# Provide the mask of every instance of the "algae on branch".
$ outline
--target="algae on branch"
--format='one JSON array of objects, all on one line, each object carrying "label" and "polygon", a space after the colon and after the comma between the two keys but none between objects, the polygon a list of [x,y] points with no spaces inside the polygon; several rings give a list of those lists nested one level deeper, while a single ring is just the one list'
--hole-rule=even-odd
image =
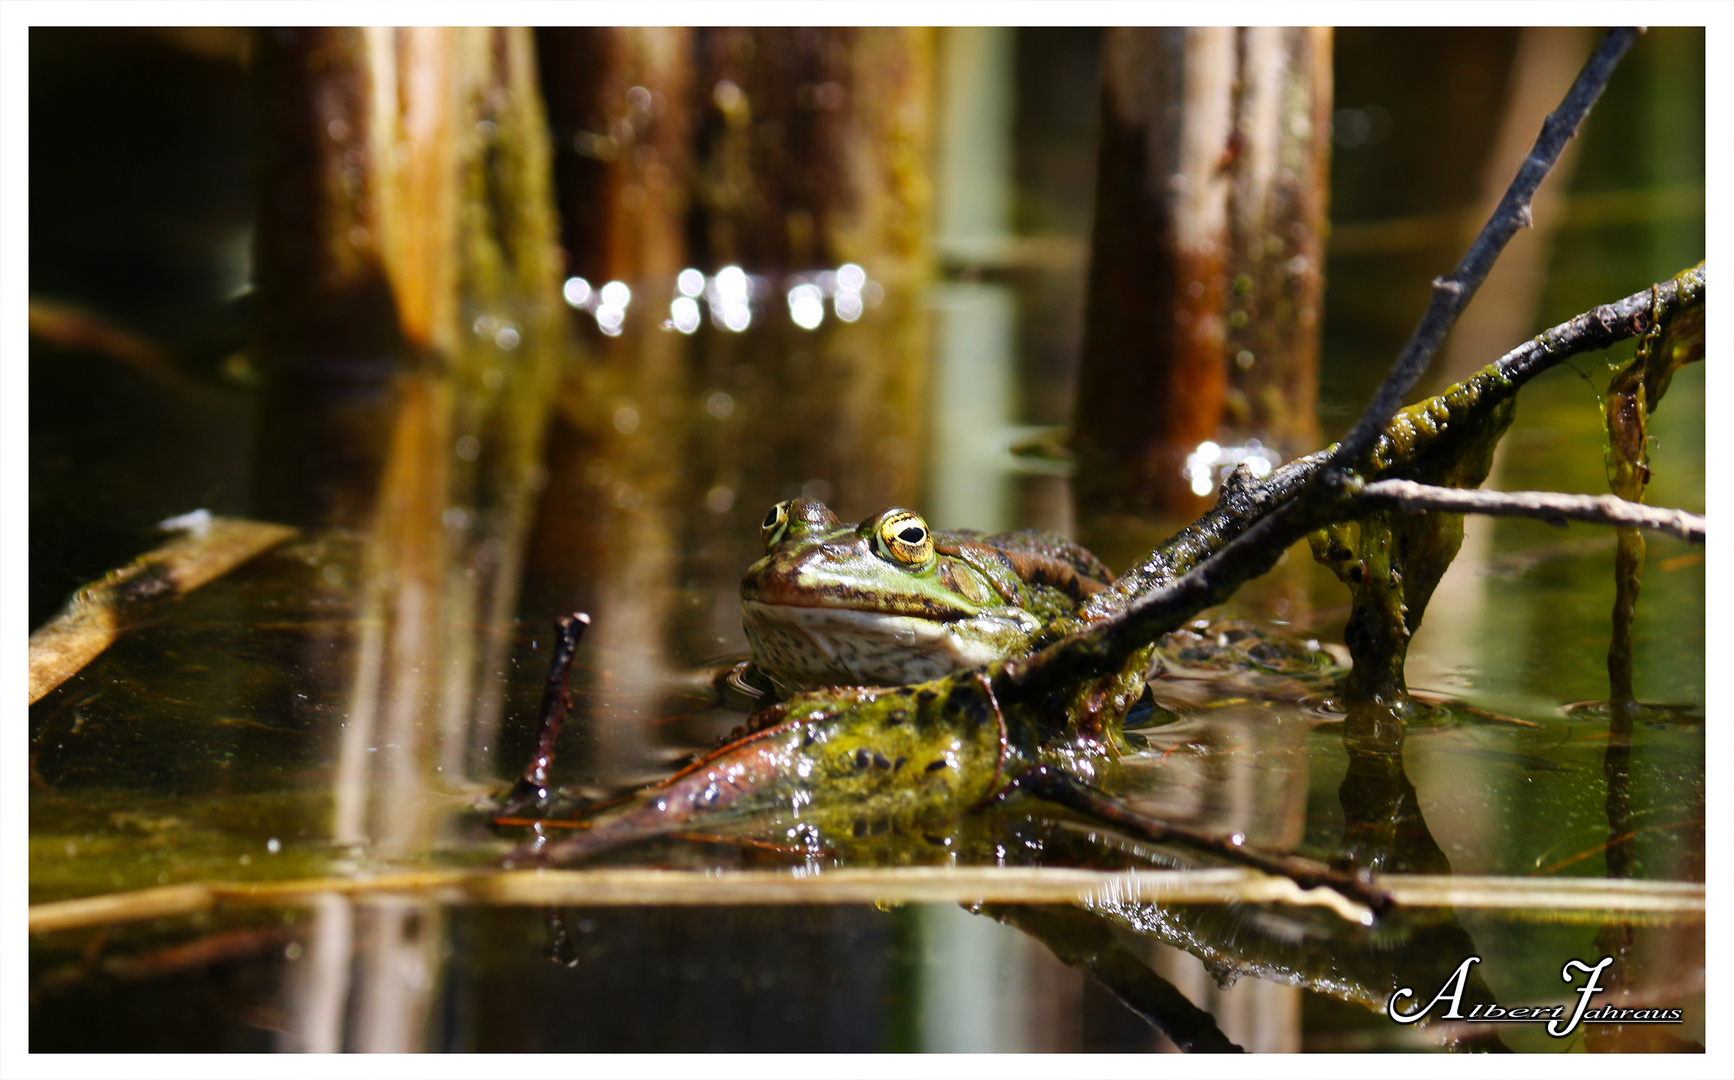
[{"label": "algae on branch", "polygon": [[[1407,701],[1404,667],[1408,645],[1421,622],[1427,603],[1464,538],[1462,513],[1380,509],[1359,518],[1330,524],[1308,536],[1315,559],[1332,570],[1350,589],[1354,602],[1344,635],[1354,664],[1344,683],[1349,699],[1401,708]],[[1478,487],[1490,470],[1494,449],[1515,414],[1515,398],[1504,398],[1478,411],[1474,407],[1475,396],[1456,389],[1405,410],[1396,417],[1374,450],[1374,461],[1387,464],[1412,457],[1407,475],[1418,482],[1447,487]]]},{"label": "algae on branch", "polygon": [[[1608,439],[1604,460],[1612,493],[1629,501],[1642,502],[1650,477],[1647,424],[1679,367],[1704,357],[1704,309],[1701,302],[1692,306],[1664,305],[1659,294],[1653,294],[1650,325],[1632,359],[1616,367],[1602,403]],[[1636,707],[1632,668],[1632,630],[1647,544],[1637,528],[1620,528],[1615,568],[1616,594],[1608,659],[1610,701],[1615,709],[1628,712]],[[1694,284],[1701,289],[1701,266],[1676,277],[1682,288]]]}]

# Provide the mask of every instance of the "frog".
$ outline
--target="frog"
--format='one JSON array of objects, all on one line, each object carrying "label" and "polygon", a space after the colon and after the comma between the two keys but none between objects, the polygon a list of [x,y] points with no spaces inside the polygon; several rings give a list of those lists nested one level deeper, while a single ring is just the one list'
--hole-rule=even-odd
[{"label": "frog", "polygon": [[[773,505],[760,526],[765,552],[741,580],[743,623],[757,669],[781,691],[753,703],[753,714],[724,741],[660,783],[595,809],[582,829],[557,840],[532,842],[513,857],[534,865],[562,865],[620,846],[688,830],[767,843],[792,856],[857,857],[921,863],[950,859],[966,816],[1015,799],[1038,799],[1155,842],[1197,848],[1230,863],[1287,875],[1309,887],[1331,871],[1242,850],[1240,838],[1221,840],[1147,817],[1105,791],[1116,761],[1135,749],[1122,732],[1129,712],[1148,693],[1158,644],[1142,635],[1089,634],[1091,600],[1105,600],[1117,579],[1093,554],[1055,534],[1030,529],[992,534],[932,529],[915,510],[891,506],[849,525],[820,501],[801,497]],[[569,660],[576,639],[557,654]]]},{"label": "frog", "polygon": [[936,530],[915,510],[890,506],[849,525],[820,500],[800,497],[772,505],[760,527],[766,554],[748,568],[740,586],[743,627],[751,648],[753,668],[784,695],[829,686],[893,686],[924,682],[1026,653],[1055,620],[1074,615],[1092,597],[1113,585],[1114,575],[1094,554],[1054,533],[1030,528],[987,535],[973,530]]}]

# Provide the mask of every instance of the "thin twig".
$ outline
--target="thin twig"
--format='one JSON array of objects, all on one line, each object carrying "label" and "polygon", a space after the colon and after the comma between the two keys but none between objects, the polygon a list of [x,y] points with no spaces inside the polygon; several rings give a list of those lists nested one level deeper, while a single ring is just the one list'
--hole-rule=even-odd
[{"label": "thin twig", "polygon": [[286,526],[240,519],[214,517],[201,520],[196,528],[78,591],[62,613],[29,636],[29,701],[33,704],[92,660],[126,631],[200,586],[295,535],[297,530]]},{"label": "thin twig", "polygon": [[1519,386],[1573,355],[1606,349],[1618,342],[1650,333],[1657,311],[1663,312],[1664,320],[1704,301],[1705,273],[1703,264],[1612,303],[1600,305],[1551,328],[1501,357],[1495,366],[1499,374]]},{"label": "thin twig", "polygon": [[1364,499],[1414,510],[1434,510],[1535,518],[1563,525],[1567,519],[1593,523],[1643,528],[1668,533],[1692,543],[1705,543],[1706,519],[1682,510],[1647,506],[1610,495],[1596,496],[1547,492],[1500,492],[1432,486],[1401,479],[1388,479],[1364,486],[1361,493]]},{"label": "thin twig", "polygon": [[570,706],[566,691],[571,665],[584,633],[591,621],[588,613],[576,612],[554,619],[555,641],[541,705],[537,749],[516,784],[502,799],[499,816],[510,819],[532,811],[537,817],[546,809],[549,798],[549,771],[555,756],[557,741]]},{"label": "thin twig", "polygon": [[1351,432],[1341,442],[1332,458],[1332,468],[1351,465],[1366,453],[1429,365],[1440,343],[1481,284],[1492,265],[1516,231],[1532,223],[1531,202],[1535,192],[1606,85],[1612,73],[1642,30],[1630,27],[1611,30],[1580,73],[1558,109],[1547,117],[1535,144],[1486,225],[1450,275],[1434,280],[1432,301],[1386,379]]}]

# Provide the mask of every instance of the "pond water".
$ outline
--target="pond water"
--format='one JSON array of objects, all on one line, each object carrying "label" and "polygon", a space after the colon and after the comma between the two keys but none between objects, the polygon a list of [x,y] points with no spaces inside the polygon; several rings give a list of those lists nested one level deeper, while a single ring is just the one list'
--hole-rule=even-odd
[{"label": "pond water", "polygon": [[[575,804],[663,777],[744,719],[712,699],[709,677],[744,653],[736,582],[761,549],[756,523],[771,501],[802,493],[831,499],[846,520],[913,496],[936,526],[1086,528],[1061,466],[1012,455],[1009,446],[1065,419],[1083,270],[1077,257],[907,293],[884,289],[853,318],[794,329],[779,308],[743,331],[707,324],[679,338],[645,318],[590,346],[630,358],[680,342],[689,378],[605,403],[600,436],[569,412],[559,420],[499,679],[468,727],[431,714],[363,721],[362,540],[344,531],[309,531],[201,588],[113,646],[30,709],[30,842],[32,1050],[1051,1051],[1172,1049],[1150,1025],[1042,943],[1042,917],[1085,918],[1106,956],[1134,959],[1166,979],[1246,1050],[1691,1049],[1705,1043],[1705,549],[1652,536],[1633,638],[1639,714],[1629,740],[1610,738],[1605,661],[1613,596],[1614,535],[1590,526],[1475,519],[1409,653],[1408,680],[1426,707],[1402,731],[1343,709],[1334,695],[1348,595],[1300,546],[1199,630],[1206,643],[1249,631],[1329,659],[1316,668],[1276,673],[1169,662],[1108,785],[1139,809],[1180,826],[1326,862],[1371,854],[1413,902],[1368,926],[1321,905],[1274,902],[1220,862],[1011,803],[967,818],[939,841],[894,837],[825,855],[689,835],[623,848],[572,874],[477,885],[527,834],[489,825],[485,803],[530,757],[554,617],[581,608],[594,617],[573,674],[574,707],[553,778]],[[149,544],[50,554],[76,521],[55,482],[119,477],[136,518],[172,499],[138,476],[121,436],[83,450],[60,353],[33,350],[32,447],[59,448],[32,494],[33,582],[91,578]],[[1701,257],[1701,186],[1695,236],[1667,205],[1635,224],[1567,213],[1519,336],[1667,277]],[[1407,328],[1408,268],[1456,242],[1333,250],[1322,419],[1343,428]],[[1601,357],[1585,357],[1526,388],[1487,487],[1602,492]],[[877,461],[838,462],[829,428],[877,415],[828,405],[798,375],[815,355],[878,358],[918,320],[928,327],[932,391],[890,428]],[[1602,1005],[1681,1010],[1682,1024],[1583,1025],[1557,1039],[1535,1022],[1395,1024],[1381,1010],[1395,987],[1425,1005],[1469,956],[1480,957],[1463,999],[1511,1009],[1574,1003],[1561,965],[1620,955]],[[1703,364],[1680,371],[1655,417],[1650,503],[1704,511]],[[134,434],[230,413],[242,394],[204,387],[176,400],[186,417],[117,410]],[[1574,192],[1622,181],[1612,136],[1590,128]],[[1380,183],[1353,157],[1340,163],[1340,227],[1355,237],[1356,186]],[[922,875],[1006,867],[995,880]],[[106,895],[109,909],[60,906]],[[1101,551],[1117,567],[1138,552]]]},{"label": "pond water", "polygon": [[[1498,879],[1517,888],[1483,905],[1389,921],[1373,932],[1317,908],[1099,901],[1129,943],[1247,1047],[1364,1049],[1435,1045],[1442,1035],[1399,1028],[1366,1007],[1396,978],[1438,979],[1441,949],[1474,950],[1495,1000],[1507,1006],[1553,1003],[1563,961],[1591,955],[1610,926],[1635,934],[1633,1000],[1699,1017],[1671,1034],[1702,1040],[1702,908],[1605,916],[1596,907],[1551,909],[1527,883],[1606,876],[1608,722],[1593,707],[1600,628],[1610,545],[1591,531],[1501,536],[1498,557],[1468,571],[1468,590],[1418,645],[1410,669],[1434,710],[1410,727],[1395,758],[1356,736],[1329,699],[1329,679],[1177,669],[1155,683],[1157,713],[1138,728],[1116,784],[1142,810],[1219,836],[1242,832],[1253,846],[1327,859],[1383,829],[1395,836],[1391,869]],[[103,1046],[295,1048],[319,1020],[363,1046],[371,1023],[448,1048],[581,1050],[1153,1048],[1159,1041],[1140,1020],[1021,933],[952,905],[740,905],[702,884],[676,907],[632,904],[536,906],[448,903],[410,891],[344,898],[333,894],[39,934],[33,941],[33,1045],[94,1047],[82,1020],[92,1009],[128,1019],[104,1027]],[[471,805],[526,757],[547,637],[521,626],[497,771],[433,789],[445,823],[429,848],[392,860],[329,839],[348,687],[320,673],[338,668],[352,632],[344,589],[355,545],[329,536],[291,543],[195,593],[164,621],[124,640],[38,706],[33,718],[32,901],[207,882],[278,881],[484,864],[505,854],[522,830],[486,831]],[[1639,636],[1642,674],[1671,689],[1639,722],[1623,778],[1630,801],[1630,875],[1639,882],[1702,881],[1704,800],[1700,579],[1692,550],[1657,542]],[[607,686],[612,656],[602,627],[581,653],[579,708],[555,775],[590,793],[656,774],[741,719],[689,692]],[[942,859],[889,849],[818,861],[713,843],[668,841],[611,854],[606,865],[753,870],[908,864],[1124,867],[1185,865],[1184,856],[1018,812],[963,826]],[[584,735],[643,707],[655,716],[642,763],[611,770]],[[1501,1030],[1514,1049],[1560,1049],[1545,1033]],[[391,1017],[356,1014],[363,989],[382,995]],[[1338,633],[1328,609],[1306,634]],[[1534,670],[1553,672],[1553,696],[1537,687]],[[1245,972],[1227,989],[1211,973]],[[332,952],[356,950],[334,975]]]}]

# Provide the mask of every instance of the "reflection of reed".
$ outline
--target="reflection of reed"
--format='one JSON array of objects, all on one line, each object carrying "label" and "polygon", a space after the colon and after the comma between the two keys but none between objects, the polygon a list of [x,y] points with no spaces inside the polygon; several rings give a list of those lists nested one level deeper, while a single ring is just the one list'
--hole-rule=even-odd
[{"label": "reflection of reed", "polygon": [[[1306,741],[1309,725],[1288,720],[1267,705],[1221,703],[1195,719],[1184,719],[1151,732],[1152,754],[1161,749],[1159,764],[1134,804],[1160,818],[1185,822],[1202,832],[1215,836],[1243,835],[1251,847],[1272,851],[1291,851],[1300,845],[1305,826],[1309,768]],[[1300,993],[1296,988],[1256,978],[1223,987],[1199,959],[1179,948],[1150,944],[1152,968],[1172,982],[1186,998],[1215,1017],[1226,1037],[1251,1052],[1293,1052],[1301,1048]]]},{"label": "reflection of reed", "polygon": [[[285,31],[259,37],[266,152],[259,229],[260,359],[264,374],[260,499],[296,521],[350,526],[364,533],[355,653],[336,662],[352,666],[352,692],[334,779],[334,839],[389,858],[421,850],[437,831],[436,791],[464,786],[478,710],[498,709],[498,698],[476,692],[502,680],[506,640],[500,623],[513,606],[521,545],[554,364],[565,338],[551,321],[559,283],[552,254],[546,144],[530,36],[526,31],[419,29]],[[312,951],[338,954],[298,987],[299,1010],[327,1041],[320,1048],[415,1049],[421,1047],[438,955],[439,909],[418,903],[377,906],[358,918],[346,903],[322,908]]]},{"label": "reflection of reed", "polygon": [[[1064,962],[1110,988],[1119,1000],[1186,1052],[1236,1052],[1243,1049],[1224,1035],[1209,1011],[1196,1007],[1174,984],[1151,969],[1113,934],[1110,922],[1095,913],[1068,906],[1016,905],[987,905],[980,913],[1033,936]],[[1261,1023],[1268,1028],[1273,1018],[1266,1015]]]},{"label": "reflection of reed", "polygon": [[[1338,794],[1344,817],[1344,835],[1338,850],[1354,865],[1382,873],[1417,873],[1451,877],[1451,864],[1432,835],[1404,767],[1403,746],[1406,725],[1403,713],[1380,702],[1349,700],[1342,738],[1349,761]],[[1481,954],[1453,911],[1447,910],[1440,917],[1418,922],[1401,949],[1393,951],[1387,970],[1367,975],[1375,1009],[1384,1006],[1381,999],[1412,978],[1422,985],[1441,985],[1462,958]],[[1496,999],[1479,972],[1472,971],[1464,984],[1470,1000],[1492,1002]],[[1495,1033],[1472,1033],[1464,1037],[1463,1047],[1502,1050],[1506,1047]]]},{"label": "reflection of reed", "polygon": [[1350,703],[1342,738],[1349,762],[1338,793],[1344,816],[1344,837],[1339,849],[1355,864],[1383,873],[1451,874],[1450,864],[1429,830],[1403,762],[1404,718],[1396,711],[1375,703]]},{"label": "reflection of reed", "polygon": [[[1664,934],[1620,920],[1608,920],[1595,936],[1595,952],[1615,959],[1600,982],[1606,991],[1593,1004],[1629,1008],[1678,1007],[1689,995],[1702,993],[1703,931]],[[1622,675],[1627,693],[1630,689],[1630,653],[1627,649],[1624,672],[1615,669],[1616,659],[1611,651],[1609,662],[1616,696],[1610,703],[1608,742],[1603,758],[1609,840],[1603,849],[1609,879],[1622,880],[1638,878],[1636,851],[1638,836],[1632,826],[1631,791],[1633,723],[1640,710],[1635,702],[1618,697]],[[1703,1052],[1703,1045],[1677,1037],[1667,1029],[1644,1024],[1590,1024],[1585,1030],[1585,1046],[1593,1052]],[[1616,642],[1623,629],[1629,643],[1632,605],[1620,604],[1616,606]],[[1703,881],[1701,855],[1681,869]],[[1702,818],[1700,813],[1697,852],[1702,853]],[[1622,571],[1629,548],[1623,542],[1620,549]]]},{"label": "reflection of reed", "polygon": [[[592,776],[645,778],[655,749],[653,731],[671,669],[739,640],[738,580],[757,548],[758,522],[770,503],[805,489],[851,514],[915,497],[924,412],[925,316],[917,291],[928,274],[926,173],[907,167],[928,152],[931,33],[897,29],[647,30],[621,28],[552,32],[543,38],[569,269],[587,281],[630,283],[632,298],[620,323],[576,317],[592,354],[565,379],[531,556],[537,587],[534,621],[582,607],[594,616],[593,655],[604,658],[602,713],[578,724],[595,740]],[[774,282],[851,262],[870,273],[869,304],[851,326],[834,303],[817,324],[776,295],[735,324],[717,295],[749,281]],[[708,298],[712,320],[668,330],[673,295],[681,287]],[[674,605],[688,594],[710,610],[692,617]]]},{"label": "reflection of reed", "polygon": [[[1630,792],[1634,726],[1643,709],[1635,696],[1633,661],[1634,625],[1647,544],[1642,531],[1624,527],[1619,531],[1614,568],[1615,592],[1607,665],[1609,680],[1609,729],[1603,764],[1608,841],[1603,850],[1609,878],[1631,878],[1639,873]],[[1608,443],[1606,465],[1610,487],[1622,499],[1641,501],[1650,477],[1648,419],[1664,394],[1674,367],[1701,352],[1694,329],[1658,325],[1642,339],[1635,358],[1613,375],[1604,404]],[[1671,967],[1664,950],[1681,948],[1678,940],[1658,939],[1626,924],[1606,923],[1596,937],[1596,950],[1615,959],[1605,976],[1611,1004],[1629,1008],[1653,995],[1658,977],[1654,969]],[[1586,1046],[1598,1051],[1702,1051],[1702,1047],[1646,1025],[1594,1024],[1586,1031]],[[1693,342],[1675,351],[1680,336]]]}]

